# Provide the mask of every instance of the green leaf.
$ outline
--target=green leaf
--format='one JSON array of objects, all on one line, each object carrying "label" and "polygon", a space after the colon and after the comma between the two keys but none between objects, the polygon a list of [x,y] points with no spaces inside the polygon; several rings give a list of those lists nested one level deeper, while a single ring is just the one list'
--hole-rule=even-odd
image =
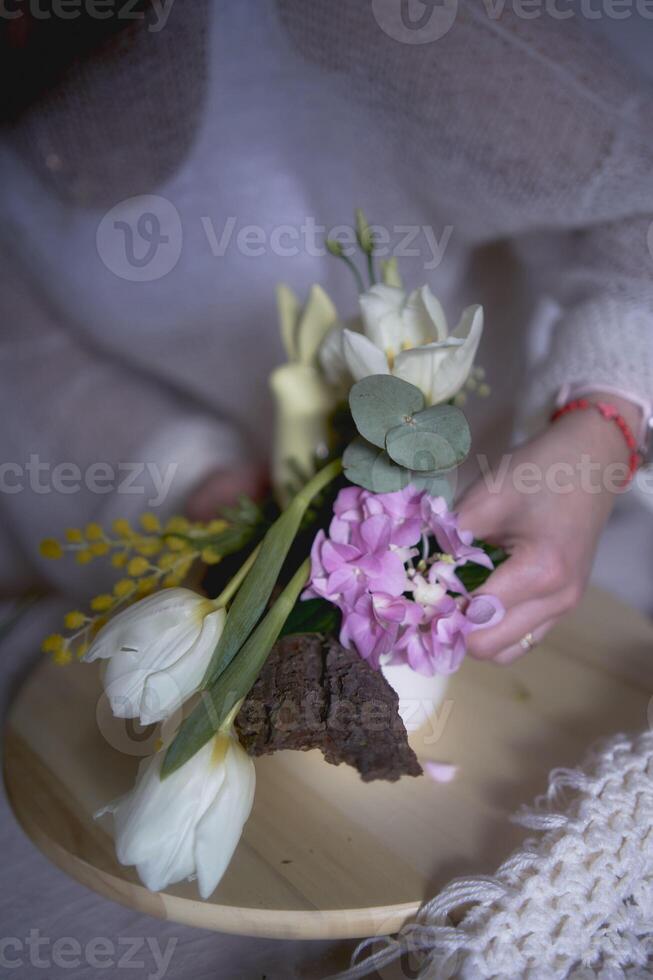
[{"label": "green leaf", "polygon": [[406,418],[398,425],[387,433],[386,448],[391,459],[399,465],[418,471],[440,471],[450,469],[460,464],[468,455],[471,444],[471,433],[465,416],[458,408],[448,405],[436,405],[419,412],[410,418]]},{"label": "green leaf", "polygon": [[433,497],[443,497],[449,506],[452,506],[455,494],[455,473],[444,474],[437,470],[436,472],[422,473],[413,472],[410,476],[410,482],[416,489],[424,490]]},{"label": "green leaf", "polygon": [[288,617],[308,579],[311,561],[307,559],[302,564],[284,590],[242,648],[238,655],[216,681],[201,693],[200,700],[189,716],[182,723],[176,736],[167,750],[161,773],[162,779],[181,767],[216,733],[234,706],[247,695],[261,670]]},{"label": "green leaf", "polygon": [[410,472],[392,462],[386,452],[380,450],[362,438],[357,436],[347,448],[344,453],[342,459],[345,475],[350,482],[376,493],[385,493],[401,490],[411,482],[411,476]]},{"label": "green leaf", "polygon": [[437,434],[421,430],[415,425],[407,425],[397,427],[389,432],[387,438],[387,451],[390,458],[397,464],[412,470],[423,472],[443,471],[452,468],[455,464],[455,455],[449,444]]},{"label": "green leaf", "polygon": [[222,634],[209,664],[204,681],[204,687],[213,682],[231,662],[257,623],[269,599],[287,555],[300,527],[303,517],[311,502],[341,471],[341,460],[335,460],[318,472],[295,497],[287,508],[269,529],[263,539],[257,559],[240,588],[230,608]]},{"label": "green leaf", "polygon": [[419,388],[391,375],[370,375],[355,384],[350,391],[349,402],[352,415],[358,431],[367,441],[384,450],[387,433],[424,408],[424,398]]},{"label": "green leaf", "polygon": [[[492,573],[492,571],[480,565],[470,562],[456,570],[459,578],[468,591],[471,592],[481,587],[487,580]],[[508,553],[504,549],[499,546],[493,546],[479,540],[474,540],[474,546],[482,548],[490,557],[496,570],[508,557]]]},{"label": "green leaf", "polygon": [[311,599],[298,601],[285,623],[280,635],[316,633],[323,634],[333,634],[338,632],[341,616],[340,612],[333,604],[322,598]]},{"label": "green leaf", "polygon": [[457,454],[459,464],[467,457],[471,447],[471,432],[465,415],[458,407],[446,404],[432,406],[420,412],[415,416],[418,426],[425,428],[433,425],[433,430],[448,441]]}]

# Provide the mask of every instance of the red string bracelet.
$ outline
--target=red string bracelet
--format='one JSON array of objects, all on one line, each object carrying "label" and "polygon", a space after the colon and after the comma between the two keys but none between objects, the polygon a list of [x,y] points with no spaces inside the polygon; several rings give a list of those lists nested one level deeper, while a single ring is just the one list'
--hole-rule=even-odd
[{"label": "red string bracelet", "polygon": [[631,482],[642,461],[641,453],[639,450],[638,443],[632,430],[614,404],[602,402],[592,402],[584,398],[579,398],[571,401],[556,410],[551,417],[552,422],[573,411],[593,409],[597,411],[607,420],[614,423],[619,429],[623,436],[629,450],[628,474],[623,484],[624,488]]}]

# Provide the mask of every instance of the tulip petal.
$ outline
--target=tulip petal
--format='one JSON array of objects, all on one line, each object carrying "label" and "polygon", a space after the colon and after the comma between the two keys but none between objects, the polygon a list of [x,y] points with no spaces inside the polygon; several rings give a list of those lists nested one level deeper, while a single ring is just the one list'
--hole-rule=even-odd
[{"label": "tulip petal", "polygon": [[336,326],[327,333],[318,353],[319,364],[328,383],[335,387],[340,387],[347,382],[349,374],[343,348],[344,330],[341,326]]},{"label": "tulip petal", "polygon": [[224,627],[226,613],[225,609],[218,609],[205,617],[199,635],[189,649],[184,653],[168,668],[150,674],[145,683],[140,708],[140,721],[142,725],[152,724],[168,717],[182,705],[201,685],[212,655]]},{"label": "tulip petal", "polygon": [[[143,725],[163,718],[162,707],[167,702],[174,711],[180,692],[184,699],[193,693],[203,676],[191,688],[189,677],[193,680],[200,673],[199,660],[204,659],[204,646],[210,642],[212,624],[216,624],[215,609],[211,601],[188,588],[172,588],[143,599],[111,619],[98,634],[84,660],[88,662],[100,659],[109,660],[102,681],[115,716],[125,718],[140,716]],[[192,650],[197,654],[169,678],[163,678]],[[196,645],[205,628],[205,620],[211,617],[203,643]],[[159,673],[158,681],[154,681],[148,697],[149,677]]]},{"label": "tulip petal", "polygon": [[403,326],[402,319],[406,296],[402,289],[382,284],[376,284],[359,296],[359,300],[365,336],[377,347],[383,351],[388,349],[399,350],[403,340]]},{"label": "tulip petal", "polygon": [[427,285],[413,291],[408,299],[404,313],[404,318],[405,331],[402,340],[404,345],[412,348],[434,342],[441,342],[447,339],[448,331],[446,317],[439,301],[430,290]]},{"label": "tulip petal", "polygon": [[151,890],[160,891],[172,883],[188,878],[195,872],[194,839],[197,824],[219,791],[225,778],[224,766],[211,765],[213,743],[209,743],[185,766],[162,782],[160,775],[164,754],[160,752],[141,766],[136,785],[133,790],[114,805],[114,833],[118,860],[125,865],[135,865],[142,882]]},{"label": "tulip petal", "polygon": [[111,704],[113,714],[117,717],[127,718],[140,716],[145,682],[150,673],[169,670],[179,657],[191,648],[201,629],[201,622],[183,619],[173,625],[160,623],[161,633],[157,632],[156,625],[150,621],[141,624],[141,628],[137,630],[137,624],[132,624],[128,631],[120,631],[116,637],[118,643],[108,661],[103,680],[103,685]]},{"label": "tulip petal", "polygon": [[480,306],[466,308],[459,324],[448,340],[402,352],[396,359],[393,374],[417,386],[423,393],[430,404],[436,404],[447,400],[455,395],[463,385],[471,370],[483,329],[483,312]]},{"label": "tulip petal", "polygon": [[200,894],[203,899],[207,899],[217,886],[228,866],[242,834],[243,827],[249,816],[252,808],[256,783],[254,763],[236,740],[232,738],[224,760],[225,779],[219,791],[197,825],[195,835],[195,863]]},{"label": "tulip petal", "polygon": [[142,882],[151,890],[159,891],[176,882],[196,875],[201,896],[206,899],[215,888],[227,867],[239,840],[252,806],[255,788],[255,770],[252,762],[234,737],[223,735],[217,738],[229,739],[224,758],[215,759],[216,740],[209,742],[189,762],[162,781],[160,775],[164,752],[159,753],[142,765],[136,785],[130,793],[105,809],[113,812],[117,857],[123,865],[135,865]]},{"label": "tulip petal", "polygon": [[349,330],[343,330],[343,350],[348,369],[354,380],[358,381],[367,376],[377,374],[390,374],[386,355],[366,337]]},{"label": "tulip petal", "polygon": [[[209,601],[192,590],[184,588],[170,588],[146,597],[110,619],[97,635],[90,648],[83,658],[84,663],[111,657],[125,646],[129,648],[142,649],[148,638],[170,628],[179,627],[182,622],[196,618],[198,631],[201,621],[201,615],[207,611],[210,605]],[[130,636],[134,636],[138,644],[130,642]]]},{"label": "tulip petal", "polygon": [[[393,371],[394,375],[420,389],[424,396],[429,406],[448,399],[452,395],[446,394],[448,387],[443,384],[446,375],[442,373],[447,359],[461,343],[456,341],[445,341],[426,345],[401,352],[395,360]],[[465,380],[457,381],[454,394]],[[441,396],[444,390],[446,395]]]}]

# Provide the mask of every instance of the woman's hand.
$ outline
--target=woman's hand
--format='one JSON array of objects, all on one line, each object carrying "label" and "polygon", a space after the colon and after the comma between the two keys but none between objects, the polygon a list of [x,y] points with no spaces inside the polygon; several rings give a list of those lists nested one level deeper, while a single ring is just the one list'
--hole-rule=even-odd
[{"label": "woman's hand", "polygon": [[214,470],[199,484],[189,497],[186,508],[188,517],[193,520],[207,521],[217,516],[222,508],[235,504],[242,495],[256,500],[261,498],[267,489],[268,475],[263,465],[241,464],[230,468]]},{"label": "woman's hand", "polygon": [[[505,547],[510,557],[494,572],[480,590],[500,597],[507,614],[497,627],[476,632],[469,637],[469,653],[476,657],[507,665],[529,648],[519,642],[530,633],[537,643],[562,615],[574,608],[582,597],[589,577],[598,540],[613,507],[615,496],[627,472],[628,448],[616,426],[592,409],[571,412],[550,425],[543,433],[505,457],[500,467],[480,480],[468,491],[458,508],[462,527],[471,529],[476,537]],[[628,401],[610,396],[594,396],[591,401],[608,401],[616,406],[633,430],[638,425],[638,410]]]}]

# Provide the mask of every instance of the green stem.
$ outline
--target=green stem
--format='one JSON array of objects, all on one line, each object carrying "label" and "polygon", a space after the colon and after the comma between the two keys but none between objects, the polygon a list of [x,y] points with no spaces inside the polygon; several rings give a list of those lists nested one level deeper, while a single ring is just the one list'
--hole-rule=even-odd
[{"label": "green stem", "polygon": [[368,272],[369,277],[370,281],[370,286],[376,285],[376,276],[374,268],[373,252],[371,251],[366,252]]},{"label": "green stem", "polygon": [[341,255],[339,256],[350,269],[356,281],[357,289],[359,294],[365,292],[365,288],[362,276],[352,260],[348,256]]},{"label": "green stem", "polygon": [[296,495],[277,520],[271,525],[262,541],[256,558],[245,575],[229,611],[224,628],[207,669],[203,683],[205,687],[214,682],[228,666],[246,641],[262,614],[279,577],[279,573],[298,532],[305,513],[311,502],[342,471],[342,460],[336,459],[317,472],[313,477]]},{"label": "green stem", "polygon": [[226,727],[226,720],[233,721],[238,710],[237,706],[247,695],[259,674],[286,621],[307,581],[310,573],[310,559],[306,558],[235,658],[213,684],[202,692],[198,703],[191,713],[182,723],[177,734],[168,749],[162,766],[161,779],[165,778],[185,763],[210,740],[215,733]]},{"label": "green stem", "polygon": [[225,607],[238,590],[254,563],[260,550],[261,545],[260,542],[250,554],[227,584],[223,590],[213,601],[216,609]]},{"label": "green stem", "polygon": [[317,472],[311,479],[296,495],[292,503],[299,501],[307,505],[330,483],[342,472],[342,460],[338,458],[329,463]]}]

